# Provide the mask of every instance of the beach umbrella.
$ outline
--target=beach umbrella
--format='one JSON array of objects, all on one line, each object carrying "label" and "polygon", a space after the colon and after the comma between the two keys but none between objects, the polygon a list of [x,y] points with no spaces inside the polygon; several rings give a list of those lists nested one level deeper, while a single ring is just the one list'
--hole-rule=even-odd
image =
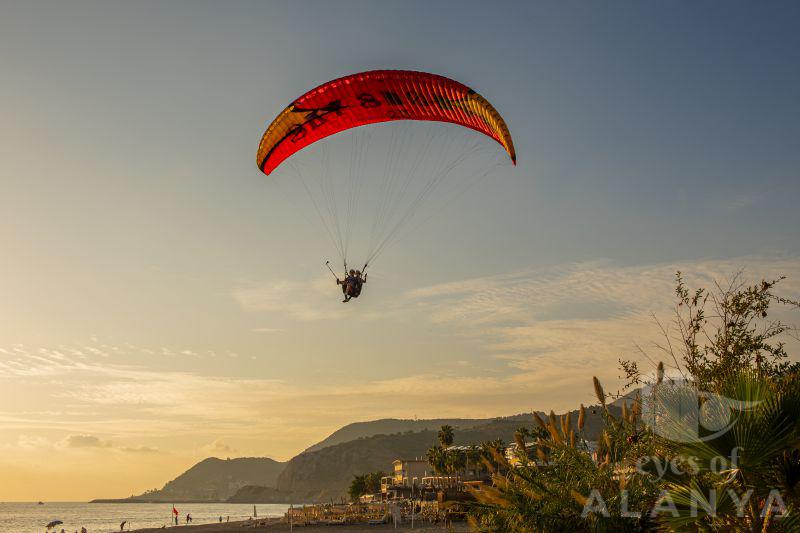
[{"label": "beach umbrella", "polygon": [[50,529],[58,525],[63,524],[63,522],[59,520],[55,520],[50,522],[46,525],[46,529]]}]

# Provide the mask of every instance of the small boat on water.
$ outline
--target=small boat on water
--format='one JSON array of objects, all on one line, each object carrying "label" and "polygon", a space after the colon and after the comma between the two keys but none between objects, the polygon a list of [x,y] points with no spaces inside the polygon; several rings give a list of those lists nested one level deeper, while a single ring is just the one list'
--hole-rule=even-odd
[{"label": "small boat on water", "polygon": [[41,501],[40,501],[36,504],[39,505],[43,505],[45,504]]}]

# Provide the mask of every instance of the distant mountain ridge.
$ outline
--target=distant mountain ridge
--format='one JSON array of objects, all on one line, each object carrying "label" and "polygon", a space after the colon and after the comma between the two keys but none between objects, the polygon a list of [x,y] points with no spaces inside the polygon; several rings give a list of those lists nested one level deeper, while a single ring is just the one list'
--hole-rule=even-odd
[{"label": "distant mountain ridge", "polygon": [[[177,501],[226,501],[246,503],[305,503],[338,500],[345,495],[353,475],[382,470],[388,472],[396,458],[424,457],[428,448],[437,443],[437,433],[442,424],[455,427],[455,444],[474,444],[497,439],[512,443],[515,430],[521,427],[531,428],[536,425],[532,414],[524,413],[510,416],[484,419],[467,419],[447,418],[418,420],[386,419],[348,424],[284,463],[264,457],[228,459],[208,458],[195,465],[160,489],[122,500],[94,500],[99,502],[110,501],[144,502]],[[598,406],[589,406],[587,410],[584,436],[591,440],[596,439],[603,426],[602,409]],[[612,413],[619,414],[621,400],[608,406]],[[570,411],[573,427],[577,426],[578,410]]]},{"label": "distant mountain ridge", "polygon": [[149,491],[137,496],[120,500],[93,500],[97,502],[119,501],[136,502],[178,502],[225,501],[243,487],[249,485],[274,486],[280,473],[286,464],[266,457],[248,457],[223,460],[215,457],[210,457],[196,464],[174,479],[166,483],[162,489]]},{"label": "distant mountain ridge", "polygon": [[[291,459],[278,477],[277,489],[283,501],[322,502],[339,499],[345,495],[354,474],[360,474],[381,470],[388,472],[392,466],[392,461],[398,458],[424,458],[427,450],[436,443],[440,424],[428,430],[414,432],[408,431],[391,434],[378,434],[304,452]],[[531,428],[536,424],[532,414],[522,414],[507,417],[467,421],[473,426],[456,428],[454,432],[454,445],[478,444],[490,440],[501,439],[505,442],[513,442],[515,431],[522,426]],[[597,439],[603,424],[600,408],[587,408],[584,435],[591,440]],[[577,427],[578,410],[569,412],[573,427]],[[435,422],[455,422],[459,419],[440,419]],[[610,405],[611,412],[618,414],[619,408]],[[386,427],[385,423],[374,427]]]},{"label": "distant mountain ridge", "polygon": [[362,438],[370,437],[380,434],[388,434],[403,433],[409,431],[417,432],[429,430],[437,430],[444,425],[450,425],[456,428],[468,428],[484,424],[493,419],[471,419],[447,418],[419,420],[389,418],[378,420],[352,423],[342,427],[321,441],[307,448],[303,453],[317,451],[327,447]]}]

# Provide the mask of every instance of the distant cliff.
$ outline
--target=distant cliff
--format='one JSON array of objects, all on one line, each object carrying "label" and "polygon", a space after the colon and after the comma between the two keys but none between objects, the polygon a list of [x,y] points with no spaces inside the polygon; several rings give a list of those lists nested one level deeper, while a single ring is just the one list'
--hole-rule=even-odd
[{"label": "distant cliff", "polygon": [[278,475],[286,464],[269,458],[261,457],[238,458],[225,460],[212,457],[201,461],[173,480],[166,483],[162,489],[153,491],[122,500],[94,500],[98,502],[119,501],[138,502],[223,501],[234,495],[241,488],[248,485],[275,486]]}]

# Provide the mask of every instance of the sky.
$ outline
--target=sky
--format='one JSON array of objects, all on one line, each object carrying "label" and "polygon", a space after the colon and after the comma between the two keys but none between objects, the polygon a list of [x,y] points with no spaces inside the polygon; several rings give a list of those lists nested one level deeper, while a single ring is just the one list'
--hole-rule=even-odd
[{"label": "sky", "polygon": [[[1,2],[0,33],[0,397],[0,501],[73,500],[126,496],[161,486],[203,457],[267,456],[285,461],[346,423],[388,417],[491,417],[536,410],[565,410],[593,400],[592,375],[616,388],[620,357],[641,358],[637,345],[651,353],[659,334],[653,316],[670,323],[675,270],[681,269],[692,284],[707,286],[742,271],[748,280],[785,274],[784,294],[800,297],[800,61],[800,7],[797,3],[625,2],[176,2]],[[518,166],[504,165],[448,204],[435,208],[423,229],[398,242],[373,265],[363,297],[344,307],[323,262],[335,254],[302,195],[288,200],[254,164],[259,138],[271,120],[294,98],[324,81],[355,72],[384,68],[430,71],[459,80],[483,94],[506,119],[517,148]]]}]

